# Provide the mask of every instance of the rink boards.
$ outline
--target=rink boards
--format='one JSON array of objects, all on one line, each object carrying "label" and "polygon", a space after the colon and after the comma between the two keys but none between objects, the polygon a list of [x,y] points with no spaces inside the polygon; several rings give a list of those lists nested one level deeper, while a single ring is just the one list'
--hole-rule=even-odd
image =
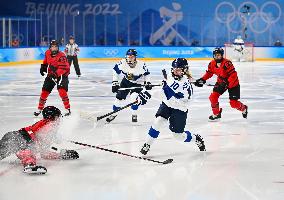
[{"label": "rink boards", "polygon": [[[215,47],[144,47],[132,46],[130,47],[126,46],[124,47],[80,47],[79,59],[82,61],[92,61],[113,59],[117,59],[121,58],[125,56],[125,52],[130,48],[135,48],[138,52],[138,57],[149,60],[165,60],[180,57],[190,58],[194,60],[199,60],[208,59],[212,58],[212,52]],[[43,60],[45,51],[46,51],[47,47],[38,47],[36,48],[18,48],[0,49],[0,65],[5,65],[8,63],[15,64],[23,62],[26,64],[31,64],[36,63]],[[268,61],[284,60],[284,47],[254,47],[254,57],[256,61],[260,61],[270,60]],[[65,50],[62,46],[60,50]]]}]

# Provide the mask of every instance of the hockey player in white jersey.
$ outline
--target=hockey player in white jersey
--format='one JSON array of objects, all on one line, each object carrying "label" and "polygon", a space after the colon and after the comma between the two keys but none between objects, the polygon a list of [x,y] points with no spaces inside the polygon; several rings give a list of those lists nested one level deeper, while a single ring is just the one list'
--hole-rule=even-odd
[{"label": "hockey player in white jersey", "polygon": [[[112,92],[116,93],[116,99],[113,105],[113,109],[114,111],[118,109],[125,104],[125,100],[130,93],[130,98],[134,101],[137,97],[139,93],[143,90],[143,84],[146,90],[152,90],[152,85],[149,78],[150,73],[147,68],[145,63],[141,61],[137,60],[137,51],[134,49],[129,49],[126,53],[125,59],[123,59],[114,66],[113,71]],[[137,112],[138,106],[136,105],[131,106],[132,112],[132,122],[137,122]],[[112,115],[105,119],[109,122],[113,121],[118,115]],[[136,89],[120,90],[120,88],[131,88],[133,87],[137,87]],[[123,77],[120,83],[119,82],[121,76]]]},{"label": "hockey player in white jersey", "polygon": [[245,61],[245,54],[244,54],[245,52],[244,41],[241,37],[240,34],[234,41],[233,45],[234,49],[234,56],[233,54],[234,58],[231,60],[236,62],[240,62],[238,61],[243,62]]},{"label": "hockey player in white jersey", "polygon": [[[160,130],[165,124],[169,122],[169,128],[175,138],[178,140],[185,142],[195,141],[200,151],[206,151],[205,147],[204,142],[201,136],[196,134],[192,134],[189,130],[184,130],[185,128],[188,110],[188,106],[189,102],[192,97],[193,93],[193,89],[190,81],[187,76],[188,72],[188,61],[184,58],[177,58],[172,62],[171,75],[173,75],[169,77],[163,81],[163,99],[157,112],[155,116],[156,117],[153,124],[148,132],[148,140],[143,146],[140,152],[145,155],[147,154],[150,149],[150,147],[154,141],[160,134]],[[139,94],[139,98],[145,101],[146,100],[142,98]]]}]

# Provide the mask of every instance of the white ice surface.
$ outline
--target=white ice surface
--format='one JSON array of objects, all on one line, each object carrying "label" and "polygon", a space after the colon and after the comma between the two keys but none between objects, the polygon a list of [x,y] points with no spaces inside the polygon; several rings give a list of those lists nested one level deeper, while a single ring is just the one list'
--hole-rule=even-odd
[{"label": "white ice surface", "polygon": [[[194,88],[195,99],[190,105],[186,129],[203,136],[207,149],[206,154],[199,152],[195,144],[191,143],[184,144],[176,141],[165,127],[159,138],[152,146],[148,158],[162,161],[172,157],[174,160],[173,164],[161,165],[70,143],[63,142],[62,147],[78,150],[81,159],[72,161],[55,161],[39,160],[38,163],[47,167],[48,173],[42,176],[30,176],[23,174],[21,165],[14,155],[0,161],[0,200],[21,199],[34,200],[56,199],[65,200],[110,199],[128,199],[149,200],[155,199],[234,200],[284,200],[284,62],[257,62],[253,63],[235,63],[239,76],[241,87],[241,101],[249,106],[248,119],[243,119],[240,112],[231,108],[228,101],[228,93],[224,94],[220,100],[220,104],[223,109],[221,122],[211,123],[206,120],[211,113],[210,104],[208,97],[213,87]],[[91,113],[102,114],[111,111],[114,96],[111,92],[112,67],[114,62],[90,62],[80,64],[84,77],[79,81],[75,76],[73,67],[70,75],[69,93],[73,114],[69,119],[64,119],[60,132],[65,141],[70,139],[139,156],[139,151],[145,140],[159,104],[159,89],[147,105],[141,108],[138,114],[138,123],[132,124],[130,110],[123,111],[114,122],[94,129],[92,122],[79,118],[78,111],[83,111]],[[33,113],[36,109],[40,92],[44,78],[39,75],[39,65],[0,67],[0,138],[8,131],[17,130],[34,122]],[[152,82],[159,83],[162,77],[161,72],[162,67],[169,69],[170,61],[148,62],[149,68],[152,74]],[[191,61],[190,65],[194,77],[199,78],[205,71],[208,61]],[[63,105],[55,89],[47,101],[47,105],[54,105],[63,110]],[[213,78],[209,83],[215,83]]]}]

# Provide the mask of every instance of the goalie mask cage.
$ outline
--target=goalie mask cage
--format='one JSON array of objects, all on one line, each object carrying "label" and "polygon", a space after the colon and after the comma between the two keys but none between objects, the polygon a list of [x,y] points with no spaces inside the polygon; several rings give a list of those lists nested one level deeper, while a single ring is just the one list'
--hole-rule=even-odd
[{"label": "goalie mask cage", "polygon": [[[248,42],[244,44],[243,55],[242,59],[243,58],[245,62],[253,62],[254,60],[254,44],[252,43],[248,43]],[[226,58],[230,60],[234,60],[235,53],[234,51],[234,47],[233,43],[225,43],[225,58]]]}]

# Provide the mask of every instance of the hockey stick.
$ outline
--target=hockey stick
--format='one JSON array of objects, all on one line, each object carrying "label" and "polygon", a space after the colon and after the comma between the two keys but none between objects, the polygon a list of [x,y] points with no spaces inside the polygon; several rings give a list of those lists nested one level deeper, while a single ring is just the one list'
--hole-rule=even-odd
[{"label": "hockey stick", "polygon": [[[147,85],[140,85],[142,86],[134,87],[125,88],[121,88],[117,89],[120,91],[127,90],[139,89],[144,87],[145,86]],[[155,84],[151,85],[152,87],[161,86],[163,85],[160,84]]]},{"label": "hockey stick", "polygon": [[105,148],[99,147],[100,146],[91,145],[79,142],[73,141],[68,141],[70,142],[78,145],[85,146],[92,148],[93,148],[109,152],[122,155],[125,156],[131,157],[133,158],[140,159],[153,162],[161,164],[167,164],[172,163],[173,159],[168,159],[164,161],[159,161],[147,158],[146,158],[139,156],[132,155],[118,151]]},{"label": "hockey stick", "polygon": [[167,74],[165,69],[163,69],[162,72],[164,79],[168,80],[167,79]]},{"label": "hockey stick", "polygon": [[[165,69],[163,69],[162,72],[164,79],[167,79],[167,74]],[[206,83],[203,85],[210,86],[215,86],[215,84],[210,84]],[[193,81],[195,82],[189,82],[194,84],[197,82]],[[197,80],[195,79],[191,77],[192,79]]]},{"label": "hockey stick", "polygon": [[137,103],[138,102],[137,100],[124,106],[119,108],[119,109],[116,110],[108,113],[104,115],[96,117],[93,115],[88,115],[83,112],[80,112],[80,116],[86,119],[93,120],[95,122],[96,122],[115,113],[116,113],[133,105]]},{"label": "hockey stick", "polygon": [[[210,86],[215,86],[215,84],[204,83],[206,84],[203,85]],[[189,82],[195,84],[197,82]]]},{"label": "hockey stick", "polygon": [[95,121],[98,121],[113,114],[118,112],[131,106],[139,102],[137,100],[124,106],[119,108],[119,109],[116,110],[108,113],[104,115],[97,117],[97,120]]}]

